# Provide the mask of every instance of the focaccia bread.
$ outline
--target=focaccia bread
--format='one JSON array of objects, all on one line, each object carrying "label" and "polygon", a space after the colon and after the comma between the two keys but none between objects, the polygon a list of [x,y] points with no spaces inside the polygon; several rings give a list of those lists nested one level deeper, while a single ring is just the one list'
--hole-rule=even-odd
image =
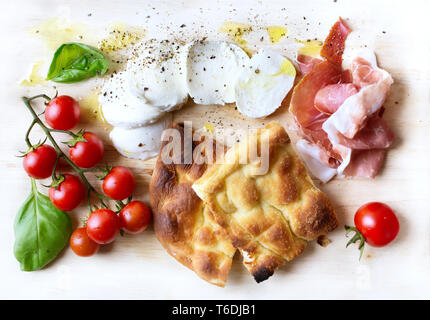
[{"label": "focaccia bread", "polygon": [[[150,201],[154,216],[154,226],[157,238],[170,255],[190,269],[195,271],[198,276],[211,283],[220,286],[224,286],[231,267],[233,257],[236,250],[232,245],[226,233],[212,218],[202,200],[196,195],[191,186],[206,170],[206,164],[199,164],[195,161],[191,164],[184,164],[184,143],[181,144],[181,164],[165,164],[161,157],[163,149],[169,142],[163,142],[152,177],[150,185]],[[184,127],[180,123],[171,127],[181,133],[181,141],[184,141]],[[193,143],[192,148],[193,152],[198,145]],[[200,151],[204,153],[206,148],[202,147]]]},{"label": "focaccia bread", "polygon": [[[213,164],[193,185],[193,189],[204,202],[214,220],[226,230],[234,247],[241,252],[245,266],[259,283],[272,275],[279,266],[301,254],[309,241],[326,234],[336,228],[338,223],[333,207],[325,194],[315,187],[304,166],[292,147],[287,133],[279,123],[274,122],[252,134],[226,152],[224,162]],[[264,146],[268,149],[268,171],[262,175],[260,169]],[[257,153],[252,155],[253,146],[257,146]],[[244,154],[247,161],[243,161]]]}]

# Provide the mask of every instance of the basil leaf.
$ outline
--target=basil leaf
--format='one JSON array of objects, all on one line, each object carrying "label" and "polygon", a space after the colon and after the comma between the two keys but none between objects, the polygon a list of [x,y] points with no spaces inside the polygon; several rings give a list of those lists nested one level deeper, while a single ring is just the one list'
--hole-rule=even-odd
[{"label": "basil leaf", "polygon": [[54,259],[66,245],[69,239],[72,229],[71,221],[68,215],[54,206],[48,197],[38,192],[35,180],[32,178],[32,191],[19,210],[15,219],[14,226],[15,235],[14,254],[16,258],[20,263],[21,270],[26,271],[33,271],[41,269]]},{"label": "basil leaf", "polygon": [[102,75],[108,70],[108,62],[102,53],[98,49],[91,46],[80,43],[72,43],[64,43],[56,50],[48,72],[47,79],[55,82],[64,83],[71,83],[78,82],[97,75]]}]

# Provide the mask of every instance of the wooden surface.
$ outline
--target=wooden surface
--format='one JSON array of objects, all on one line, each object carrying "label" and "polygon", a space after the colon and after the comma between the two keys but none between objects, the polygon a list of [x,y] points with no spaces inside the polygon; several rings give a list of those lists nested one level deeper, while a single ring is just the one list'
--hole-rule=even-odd
[{"label": "wooden surface", "polygon": [[[0,124],[0,154],[2,219],[0,226],[0,298],[63,298],[202,299],[232,299],[389,298],[430,298],[430,190],[429,185],[430,169],[430,48],[428,38],[430,4],[426,1],[348,1],[344,0],[282,1],[187,1],[103,1],[27,0],[5,2],[0,13],[1,64],[0,91],[2,98]],[[376,200],[388,203],[397,212],[401,226],[398,238],[388,247],[381,249],[367,247],[362,260],[358,261],[358,250],[353,247],[346,249],[343,228],[339,228],[328,237],[333,241],[326,249],[311,243],[303,255],[279,270],[267,281],[257,285],[241,265],[240,256],[235,258],[226,288],[220,288],[207,284],[168,255],[157,241],[152,228],[141,235],[120,237],[114,244],[106,246],[96,256],[85,259],[76,256],[68,247],[56,261],[42,271],[29,273],[21,272],[13,254],[13,218],[30,189],[30,182],[22,168],[21,159],[15,157],[19,150],[25,150],[24,135],[31,119],[20,100],[20,96],[41,93],[54,94],[52,83],[45,87],[23,87],[18,84],[35,61],[48,61],[52,52],[46,49],[42,41],[28,32],[28,27],[35,26],[52,17],[60,17],[100,29],[113,22],[121,21],[147,29],[148,36],[173,37],[184,23],[182,37],[187,39],[206,35],[212,38],[224,38],[215,31],[227,20],[247,23],[258,26],[281,25],[288,27],[288,37],[274,46],[292,58],[296,45],[294,39],[323,38],[339,15],[345,18],[353,30],[347,45],[353,48],[365,45],[376,51],[380,65],[391,73],[395,81],[390,98],[386,104],[386,119],[398,137],[382,173],[375,179],[337,179],[320,187],[328,194],[335,205],[341,224],[351,224],[355,210],[363,203]],[[137,197],[145,200],[153,161],[145,162],[123,159],[113,148],[107,136],[109,128],[86,116],[82,126],[102,135],[106,143],[105,161],[132,167],[138,178]],[[238,127],[257,126],[270,120],[248,121],[241,118],[233,107],[204,107],[191,105],[174,115],[176,119],[191,119],[195,128],[219,118],[227,125],[231,123]],[[94,82],[81,85],[58,85],[59,92],[85,98]],[[82,208],[71,214],[75,227],[86,211]],[[288,124],[289,117],[283,109],[273,116]]]}]

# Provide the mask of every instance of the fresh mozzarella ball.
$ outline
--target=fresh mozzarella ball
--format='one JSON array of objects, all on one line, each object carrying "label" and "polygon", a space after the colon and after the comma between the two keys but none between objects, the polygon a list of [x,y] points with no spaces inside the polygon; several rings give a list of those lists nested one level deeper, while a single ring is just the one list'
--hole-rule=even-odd
[{"label": "fresh mozzarella ball", "polygon": [[293,86],[296,73],[294,66],[289,60],[280,54],[266,49],[260,49],[257,53],[253,55],[245,72],[242,72],[238,80],[235,91],[236,105],[239,111],[248,118],[259,118],[267,116],[273,113],[281,104],[283,100]]},{"label": "fresh mozzarella ball", "polygon": [[164,114],[159,109],[145,103],[145,101],[136,97],[130,93],[128,82],[126,79],[126,73],[120,72],[121,73],[114,74],[106,81],[99,96],[99,102],[102,107],[103,115],[107,122],[114,126],[117,126],[125,128],[136,128],[156,121]]},{"label": "fresh mozzarella ball", "polygon": [[183,46],[177,42],[166,40],[152,40],[140,42],[133,50],[131,59],[128,61],[126,70],[131,92],[138,98],[143,100],[146,104],[159,109],[163,112],[171,111],[179,108],[187,101],[188,97],[185,84],[185,55]]},{"label": "fresh mozzarella ball", "polygon": [[163,130],[169,126],[171,119],[171,114],[167,114],[167,115],[155,123],[143,127],[131,129],[127,129],[116,127],[109,133],[114,146],[120,154],[128,158],[144,160],[157,156],[161,147],[161,138]]},{"label": "fresh mozzarella ball", "polygon": [[186,69],[186,83],[189,94],[195,103],[207,105],[210,104],[218,104],[223,105],[226,103],[231,103],[235,101],[235,88],[238,77],[248,65],[249,58],[245,52],[239,47],[233,44],[222,41],[196,41],[188,45]]}]

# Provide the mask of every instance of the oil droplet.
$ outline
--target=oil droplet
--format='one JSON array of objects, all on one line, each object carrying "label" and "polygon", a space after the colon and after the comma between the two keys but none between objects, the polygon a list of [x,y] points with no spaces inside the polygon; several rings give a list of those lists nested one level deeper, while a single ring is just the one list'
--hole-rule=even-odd
[{"label": "oil droplet", "polygon": [[208,123],[205,123],[204,126],[205,130],[210,133],[213,134],[215,130],[212,124]]},{"label": "oil droplet", "polygon": [[29,32],[36,35],[41,38],[49,50],[56,50],[61,44],[72,41],[83,42],[87,44],[94,45],[97,43],[93,37],[89,26],[81,23],[73,23],[66,19],[55,18],[51,18],[41,22],[39,25],[32,27],[28,29]]},{"label": "oil droplet", "polygon": [[130,45],[134,45],[146,36],[146,32],[143,28],[135,26],[131,26],[121,22],[116,23],[112,24],[108,27],[108,36],[99,41],[98,44],[99,49],[104,52],[109,54],[120,50],[125,48]]},{"label": "oil droplet", "polygon": [[295,42],[299,43],[304,45],[300,48],[299,47],[298,53],[304,55],[315,57],[319,57],[321,49],[323,45],[323,42],[319,40],[308,40],[304,41],[296,39]]},{"label": "oil droplet", "polygon": [[131,155],[133,154],[125,149],[121,149],[122,153],[123,153],[127,155]]},{"label": "oil droplet", "polygon": [[275,76],[276,76],[284,74],[294,77],[296,76],[296,70],[293,64],[287,59],[285,59],[282,63],[280,69],[278,73],[272,75]]},{"label": "oil droplet", "polygon": [[285,27],[279,26],[270,26],[266,28],[266,29],[268,33],[271,43],[275,43],[279,42],[281,38],[285,36],[287,32],[287,30]]},{"label": "oil droplet", "polygon": [[97,121],[104,125],[108,125],[104,117],[101,106],[99,103],[98,98],[100,93],[100,89],[96,88],[91,91],[89,95],[84,97],[79,101],[81,108],[82,113],[84,117],[87,122]]},{"label": "oil droplet", "polygon": [[20,85],[25,86],[30,86],[43,85],[47,84],[47,82],[43,76],[41,76],[40,71],[45,62],[43,61],[38,61],[32,65],[30,74],[23,80],[20,83]]},{"label": "oil droplet", "polygon": [[228,37],[232,40],[239,46],[240,46],[250,57],[254,51],[250,49],[247,45],[247,41],[243,39],[243,35],[250,33],[252,30],[252,26],[242,23],[235,22],[229,21],[225,21],[221,27],[217,32],[226,33]]}]

